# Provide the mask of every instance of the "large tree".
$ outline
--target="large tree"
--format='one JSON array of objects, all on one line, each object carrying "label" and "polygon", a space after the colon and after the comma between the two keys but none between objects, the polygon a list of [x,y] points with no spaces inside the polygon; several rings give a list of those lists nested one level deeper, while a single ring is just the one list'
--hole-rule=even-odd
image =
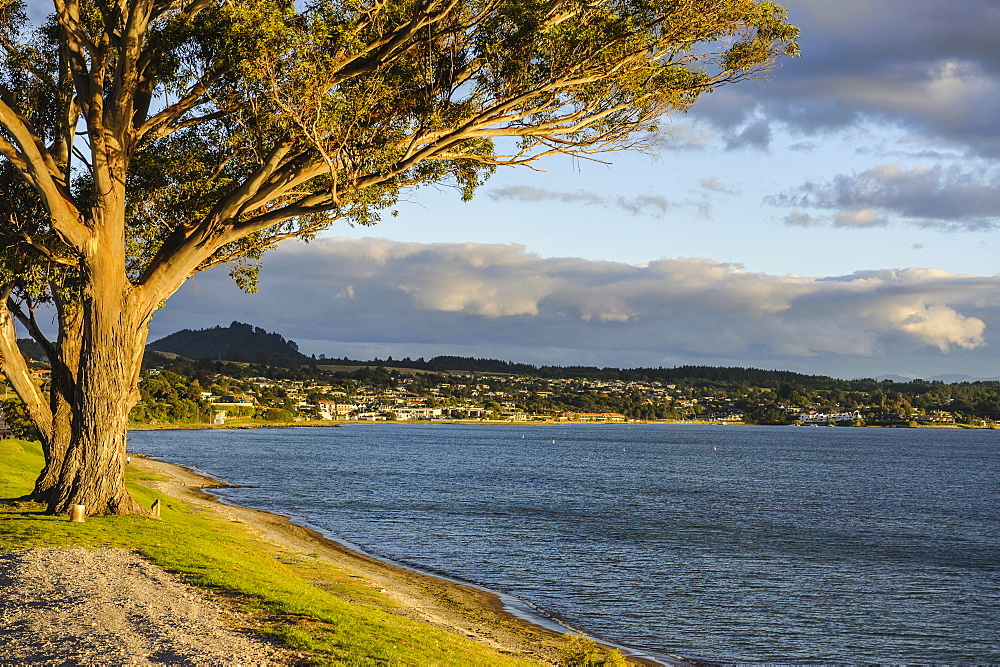
[{"label": "large tree", "polygon": [[[338,220],[370,225],[409,191],[431,184],[453,185],[465,199],[498,167],[524,165],[549,155],[587,155],[642,146],[657,139],[657,121],[687,108],[704,92],[767,72],[781,55],[795,55],[797,32],[779,5],[761,0],[108,0],[54,0],[50,17],[30,22],[23,1],[0,0],[0,297],[0,365],[41,433],[47,462],[33,495],[55,513],[83,503],[89,513],[142,512],[124,488],[122,474],[127,414],[138,398],[137,381],[150,319],[167,298],[197,271],[225,263],[240,286],[252,291],[261,253],[283,240],[310,237]],[[16,344],[15,321],[44,346],[54,366],[47,397],[32,381]],[[46,341],[35,312],[56,312],[58,338]]]}]

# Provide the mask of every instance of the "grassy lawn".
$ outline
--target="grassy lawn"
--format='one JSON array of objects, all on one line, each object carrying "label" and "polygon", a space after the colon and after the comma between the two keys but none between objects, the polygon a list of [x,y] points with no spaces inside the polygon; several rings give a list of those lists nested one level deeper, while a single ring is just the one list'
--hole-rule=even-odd
[{"label": "grassy lawn", "polygon": [[194,510],[171,497],[162,496],[137,483],[135,470],[127,480],[131,494],[147,507],[160,498],[162,520],[142,517],[88,517],[86,523],[71,523],[67,518],[42,515],[43,506],[11,500],[29,492],[43,463],[39,444],[0,439],[0,552],[27,547],[117,547],[135,550],[167,570],[181,574],[189,583],[213,593],[241,609],[256,614],[264,624],[264,632],[280,637],[290,647],[312,653],[312,664],[375,665],[514,665],[530,663],[498,653],[466,638],[391,614],[393,602],[350,572],[309,558],[279,558],[270,546],[247,535],[239,523]]}]

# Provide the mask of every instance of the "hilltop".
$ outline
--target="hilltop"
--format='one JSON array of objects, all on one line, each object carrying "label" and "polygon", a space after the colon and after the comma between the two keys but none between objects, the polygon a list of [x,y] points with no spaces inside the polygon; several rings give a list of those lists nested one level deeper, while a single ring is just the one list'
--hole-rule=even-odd
[{"label": "hilltop", "polygon": [[32,339],[25,339],[18,339],[17,343],[19,348],[23,355],[32,360],[48,363],[48,355],[42,346]]},{"label": "hilltop", "polygon": [[[721,367],[686,365],[668,368],[662,367],[620,368],[616,367],[535,365],[495,359],[441,355],[430,359],[418,358],[357,360],[346,357],[308,356],[300,352],[297,342],[254,325],[234,321],[228,327],[218,326],[198,330],[184,329],[147,344],[146,368],[169,363],[174,356],[193,361],[235,362],[304,371],[308,374],[376,368],[405,373],[421,372],[455,374],[469,373],[514,376],[530,376],[543,379],[585,379],[611,381],[657,381],[666,383],[694,381],[773,388],[791,384],[817,389],[858,389],[888,383],[902,389],[930,384],[976,384],[1000,381],[998,377],[980,378],[963,375],[944,375],[921,379],[890,375],[849,380],[821,375],[811,375],[785,370],[744,367]],[[44,363],[47,359],[44,349],[31,339],[19,339],[18,344],[28,357]]]},{"label": "hilltop", "polygon": [[195,330],[184,329],[148,344],[147,351],[166,352],[192,359],[210,359],[223,361],[248,362],[276,366],[296,366],[311,362],[310,358],[300,353],[297,344],[276,333],[270,333],[259,327],[234,321],[227,327],[217,326],[209,329]]}]

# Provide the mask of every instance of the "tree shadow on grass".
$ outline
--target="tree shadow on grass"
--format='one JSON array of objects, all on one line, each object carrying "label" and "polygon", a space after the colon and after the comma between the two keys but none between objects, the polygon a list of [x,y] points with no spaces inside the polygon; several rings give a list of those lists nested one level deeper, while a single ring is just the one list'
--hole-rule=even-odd
[{"label": "tree shadow on grass", "polygon": [[0,498],[0,513],[10,516],[18,516],[33,517],[45,515],[46,506],[41,503],[26,501],[22,498]]}]

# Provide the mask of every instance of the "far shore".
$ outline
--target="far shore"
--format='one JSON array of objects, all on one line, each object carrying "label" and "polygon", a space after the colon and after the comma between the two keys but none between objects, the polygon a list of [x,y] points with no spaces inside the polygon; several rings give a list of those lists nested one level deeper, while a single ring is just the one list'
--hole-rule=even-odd
[{"label": "far shore", "polygon": [[[251,534],[281,550],[288,550],[300,556],[318,558],[354,573],[382,589],[399,604],[403,614],[468,637],[500,651],[552,664],[560,662],[566,633],[574,631],[553,621],[547,627],[510,612],[498,594],[478,587],[424,573],[355,551],[309,528],[293,523],[289,517],[221,502],[210,491],[214,488],[227,488],[226,484],[183,466],[131,453],[131,465],[155,474],[158,479],[140,482],[156,490],[235,522],[242,522]],[[622,650],[629,662],[644,665],[659,665],[664,663]],[[672,664],[688,664],[678,659]],[[295,422],[286,426],[304,426]]]},{"label": "far shore", "polygon": [[[193,423],[133,424],[128,426],[129,430],[203,430],[226,429],[293,428],[326,428],[353,425],[470,425],[496,426],[500,425],[513,426],[587,426],[680,425],[749,427],[762,426],[829,427],[825,424],[750,424],[743,422],[729,422],[694,420],[672,420],[609,422],[577,421],[513,421],[491,420],[383,420],[378,421],[364,420],[311,420],[296,422],[265,422],[235,421],[225,424]],[[958,429],[991,429],[991,426],[980,426],[952,423],[927,423],[914,426],[905,425],[867,424],[860,426],[835,426],[839,428]]]}]

